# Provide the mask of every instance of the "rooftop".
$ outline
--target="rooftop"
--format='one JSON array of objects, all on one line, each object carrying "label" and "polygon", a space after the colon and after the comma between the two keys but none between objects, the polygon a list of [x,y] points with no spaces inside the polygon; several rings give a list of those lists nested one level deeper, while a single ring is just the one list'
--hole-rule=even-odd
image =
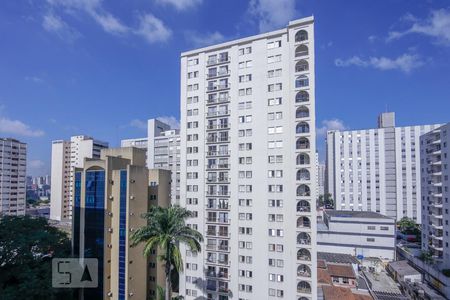
[{"label": "rooftop", "polygon": [[370,300],[374,299],[369,295],[366,295],[353,293],[351,289],[343,287],[331,286],[322,286],[323,296],[324,300]]},{"label": "rooftop", "polygon": [[[369,285],[370,290],[374,292],[379,292],[383,295],[400,295],[402,294],[394,280],[388,276],[385,272],[374,273],[365,271],[363,271],[364,276],[367,280]],[[390,298],[385,298],[388,299]],[[391,298],[394,299],[396,298]]]},{"label": "rooftop", "polygon": [[328,272],[331,277],[339,277],[352,278],[356,279],[356,276],[353,269],[351,265],[347,264],[327,264],[327,268]]},{"label": "rooftop", "polygon": [[326,252],[317,252],[317,260],[323,260],[329,263],[342,263],[355,264],[359,264],[359,262],[354,256],[347,254],[332,253]]},{"label": "rooftop", "polygon": [[395,224],[395,220],[379,213],[374,212],[370,211],[357,211],[337,210],[325,210],[324,213],[331,217],[344,218],[364,218],[379,219],[383,219],[392,220]]},{"label": "rooftop", "polygon": [[400,260],[402,261],[398,261],[390,262],[389,265],[394,271],[402,276],[409,275],[418,275],[421,273],[415,269],[411,266],[410,266],[406,260]]},{"label": "rooftop", "polygon": [[225,48],[230,47],[237,44],[244,44],[258,39],[269,38],[274,35],[278,35],[282,34],[286,32],[286,28],[303,24],[307,24],[313,22],[315,18],[312,16],[307,17],[291,21],[289,23],[285,28],[280,29],[269,32],[251,36],[229,41],[222,43],[201,48],[191,50],[181,53],[181,57],[195,55],[202,52],[214,51],[220,48]]}]

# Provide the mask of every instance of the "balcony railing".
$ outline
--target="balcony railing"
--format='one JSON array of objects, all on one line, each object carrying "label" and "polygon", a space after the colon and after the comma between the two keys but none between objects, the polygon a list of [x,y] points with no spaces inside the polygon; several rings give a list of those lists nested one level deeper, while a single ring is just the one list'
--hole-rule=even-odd
[{"label": "balcony railing", "polygon": [[231,207],[231,205],[229,204],[206,204],[206,208],[209,209],[225,210],[229,210]]},{"label": "balcony railing", "polygon": [[207,62],[207,66],[215,65],[217,64],[226,63],[230,62],[230,57],[228,56],[223,56],[225,57],[220,57],[213,59],[208,59]]},{"label": "balcony railing", "polygon": [[219,110],[217,111],[211,111],[206,113],[206,116],[209,117],[216,117],[225,116],[230,114],[230,110]]},{"label": "balcony railing", "polygon": [[208,218],[207,216],[206,221],[206,222],[210,223],[214,223],[229,224],[230,222],[230,220],[229,219],[217,218]]},{"label": "balcony railing", "polygon": [[206,166],[207,169],[229,169],[229,164],[211,164]]},{"label": "balcony railing", "polygon": [[226,76],[230,75],[230,71],[228,70],[224,71],[220,71],[213,73],[207,73],[207,79],[218,78],[216,77]]},{"label": "balcony railing", "polygon": [[229,124],[217,124],[213,125],[208,125],[207,128],[209,130],[216,130],[225,129],[229,129]]},{"label": "balcony railing", "polygon": [[207,86],[206,91],[209,92],[217,91],[222,90],[229,89],[230,87],[230,83],[226,84],[222,84],[210,86]]},{"label": "balcony railing", "polygon": [[217,104],[222,103],[229,102],[231,97],[229,96],[225,96],[227,97],[222,97],[212,98],[207,100],[207,104]]},{"label": "balcony railing", "polygon": [[207,178],[207,183],[229,183],[230,181],[230,179],[228,178]]}]

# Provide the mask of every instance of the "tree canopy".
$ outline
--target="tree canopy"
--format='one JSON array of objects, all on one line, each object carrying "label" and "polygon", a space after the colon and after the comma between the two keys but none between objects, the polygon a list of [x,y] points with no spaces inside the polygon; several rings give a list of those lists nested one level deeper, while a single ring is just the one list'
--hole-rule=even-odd
[{"label": "tree canopy", "polygon": [[0,219],[0,297],[2,300],[25,299],[61,299],[72,293],[67,289],[53,289],[51,283],[51,257],[70,257],[70,241],[65,233],[54,227],[50,226],[45,218],[32,218],[28,216],[5,216]]}]

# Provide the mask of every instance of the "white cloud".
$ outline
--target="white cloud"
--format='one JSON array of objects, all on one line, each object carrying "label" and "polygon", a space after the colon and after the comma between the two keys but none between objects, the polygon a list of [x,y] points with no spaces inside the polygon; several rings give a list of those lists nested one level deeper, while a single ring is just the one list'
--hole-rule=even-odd
[{"label": "white cloud", "polygon": [[180,11],[182,10],[186,10],[194,7],[202,3],[204,1],[202,0],[156,0],[156,3],[166,5],[171,5]]},{"label": "white cloud", "polygon": [[424,20],[420,20],[410,14],[408,14],[402,18],[402,21],[413,23],[408,30],[402,31],[393,31],[389,32],[388,36],[387,41],[395,40],[401,38],[406,35],[414,33],[421,34],[435,38],[438,43],[450,46],[450,9],[445,9],[433,10],[428,18]]},{"label": "white cloud", "polygon": [[4,117],[0,117],[0,132],[5,134],[9,134],[21,136],[34,137],[39,137],[45,135],[44,131],[31,129],[30,126],[18,120],[14,120]]},{"label": "white cloud", "polygon": [[45,81],[41,78],[36,76],[25,76],[25,80],[28,81],[30,81],[36,83],[42,83]]},{"label": "white cloud", "polygon": [[217,31],[209,33],[203,34],[193,31],[186,31],[184,35],[186,40],[196,47],[202,47],[206,46],[223,42],[226,39],[224,35]]},{"label": "white cloud", "polygon": [[176,117],[172,116],[161,116],[163,117],[158,117],[157,119],[162,122],[167,124],[173,129],[179,129],[180,127],[180,123],[178,119]]},{"label": "white cloud", "polygon": [[359,66],[360,67],[371,67],[380,70],[399,70],[405,73],[410,73],[414,69],[418,68],[424,65],[424,63],[418,55],[412,54],[404,54],[394,59],[383,57],[371,57],[366,60],[363,59],[358,56],[354,56],[348,59],[343,60],[339,58],[335,60],[335,65],[339,67]]},{"label": "white cloud", "polygon": [[30,167],[28,168],[39,169],[45,166],[45,164],[42,160],[38,160],[38,159],[36,160],[32,160],[28,161],[28,165]]},{"label": "white cloud", "polygon": [[370,35],[368,38],[369,42],[373,43],[374,42],[378,39],[378,37],[374,35]]},{"label": "white cloud", "polygon": [[334,130],[340,130],[338,131],[346,130],[347,128],[341,120],[337,119],[332,119],[328,120],[323,120],[322,122],[322,126],[317,128],[316,131],[317,135],[320,136],[325,136],[327,132],[327,131]]},{"label": "white cloud", "polygon": [[151,14],[147,14],[140,16],[139,28],[134,32],[143,37],[147,42],[151,43],[160,42],[164,42],[168,40],[172,35],[172,31],[167,27],[165,25],[162,21]]},{"label": "white cloud", "polygon": [[[118,19],[108,12],[102,7],[102,0],[46,0],[50,5],[54,7],[61,7],[68,12],[72,12],[75,10],[80,10],[85,12],[99,24],[106,32],[114,34],[123,34],[129,31],[129,28],[125,25]],[[59,25],[55,23],[55,27]],[[61,19],[60,22],[64,22]]]},{"label": "white cloud", "polygon": [[51,12],[44,15],[42,25],[45,30],[49,32],[55,33],[61,39],[70,43],[76,40],[81,37],[81,34],[76,30],[72,28],[58,16]]},{"label": "white cloud", "polygon": [[140,129],[147,130],[148,124],[147,126],[147,121],[143,121],[138,119],[133,119],[129,124],[129,126],[134,127]]},{"label": "white cloud", "polygon": [[258,23],[260,32],[265,32],[282,27],[286,26],[290,20],[294,19],[296,14],[295,5],[295,0],[251,0],[249,6],[249,13],[255,17]]}]

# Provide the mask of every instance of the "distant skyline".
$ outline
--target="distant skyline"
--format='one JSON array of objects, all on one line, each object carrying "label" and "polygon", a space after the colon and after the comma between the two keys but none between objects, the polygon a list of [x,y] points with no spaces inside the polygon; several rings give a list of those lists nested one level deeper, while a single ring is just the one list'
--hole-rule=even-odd
[{"label": "distant skyline", "polygon": [[239,1],[181,0],[111,1],[93,0],[29,0],[27,1],[0,1],[0,33],[2,40],[0,51],[0,136],[15,138],[28,143],[28,176],[50,175],[51,140],[66,139],[73,135],[84,134],[109,142],[112,147],[119,146],[121,139],[146,136],[146,119],[161,117],[175,125],[179,119],[179,58],[182,51],[251,35],[283,27],[292,19],[315,15],[316,33],[316,96],[318,149],[323,162],[325,132],[329,129],[360,129],[376,127],[376,115],[387,110],[396,112],[397,126],[443,123],[450,121],[450,6],[446,0],[414,1],[402,0],[380,1],[350,1],[262,0]]}]

